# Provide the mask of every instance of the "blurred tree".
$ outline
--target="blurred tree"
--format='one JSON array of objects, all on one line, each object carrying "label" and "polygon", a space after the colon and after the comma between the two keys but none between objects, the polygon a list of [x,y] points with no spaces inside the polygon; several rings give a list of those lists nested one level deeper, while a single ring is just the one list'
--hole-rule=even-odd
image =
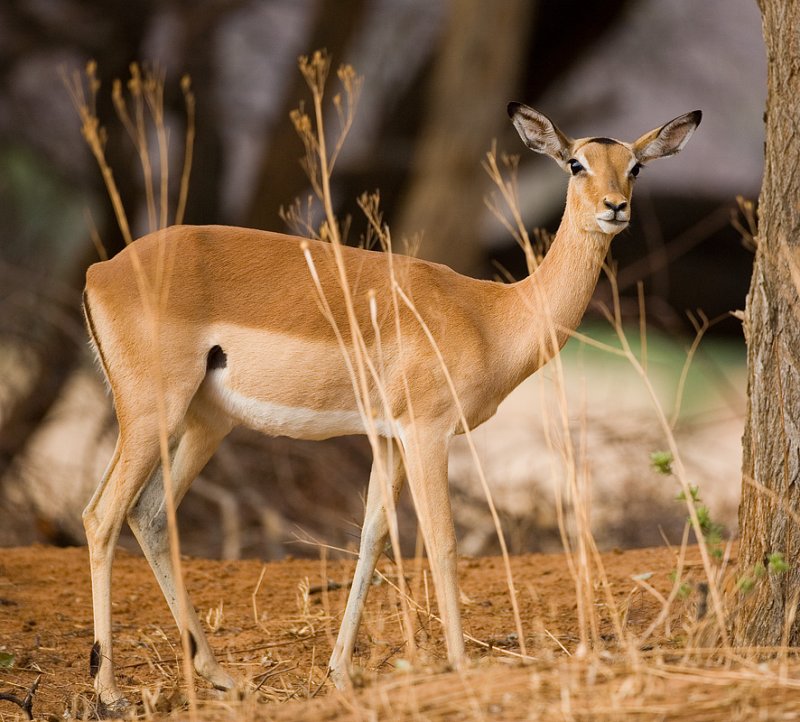
[{"label": "blurred tree", "polygon": [[[62,297],[73,295],[57,309],[45,302],[21,309],[0,323],[0,336],[12,336],[27,347],[33,357],[27,368],[32,377],[25,383],[11,388],[0,424],[0,481],[51,407],[73,369],[85,345],[82,339],[77,342],[73,330],[82,326],[78,289],[82,287],[85,268],[97,259],[97,252],[88,243],[84,252],[74,254],[68,263],[51,276],[60,248],[55,244],[42,248],[35,258],[28,258],[28,266],[37,272],[9,278],[10,291],[24,289],[46,299],[45,290],[55,284],[63,288]],[[104,87],[110,87],[112,78],[126,76],[129,62],[138,55],[154,7],[146,1],[134,7],[123,1],[110,2],[106,8],[97,7],[94,3],[75,1],[48,9],[34,8],[26,2],[10,2],[4,6],[0,17],[7,40],[0,53],[0,83],[8,82],[16,68],[36,56],[53,52],[58,47],[78,48],[81,56],[97,58]],[[135,197],[130,168],[131,154],[118,151],[124,145],[116,142],[125,131],[117,124],[109,129],[109,154],[125,197]],[[56,149],[48,148],[44,138],[25,137],[32,147],[37,148],[56,176],[68,176],[70,171]],[[99,232],[112,256],[123,242],[110,212],[98,218]],[[98,98],[98,115],[105,120],[114,116],[110,94],[106,92]],[[94,198],[105,198],[99,174],[95,173]],[[30,123],[33,133],[42,126]],[[19,127],[26,128],[25,120],[20,118]],[[4,251],[4,257],[14,250],[10,247]]]},{"label": "blurred tree", "polygon": [[[268,230],[282,230],[286,226],[279,214],[279,208],[288,206],[308,188],[308,179],[299,162],[303,152],[302,145],[289,118],[290,113],[302,99],[310,96],[302,74],[298,71],[293,74],[293,79],[284,98],[284,105],[261,162],[259,173],[247,218],[247,225]],[[336,67],[342,62],[354,31],[358,26],[365,4],[364,0],[325,0],[318,4],[312,30],[307,45],[309,53],[319,49],[325,49]]]},{"label": "blurred tree", "polygon": [[[225,121],[216,100],[215,88],[217,81],[218,62],[215,43],[209,41],[229,13],[247,4],[247,0],[218,0],[214,2],[198,3],[191,0],[180,0],[175,4],[180,34],[179,69],[191,78],[196,104],[196,129],[192,173],[193,178],[203,180],[191,184],[186,210],[186,222],[196,224],[211,224],[220,222],[221,187],[225,160],[220,130]],[[179,118],[183,117],[183,99],[176,81],[166,88],[165,105]]]},{"label": "blurred tree", "polygon": [[474,272],[482,260],[480,219],[484,216],[483,198],[488,186],[488,179],[481,166],[490,139],[497,136],[508,125],[504,108],[516,89],[523,65],[522,61],[536,3],[526,0],[507,0],[501,3],[487,3],[480,0],[454,0],[451,5],[449,22],[431,78],[425,119],[416,148],[408,190],[393,228],[395,240],[423,233],[420,257],[445,263],[462,272]]},{"label": "blurred tree", "polygon": [[[37,301],[24,307],[16,303],[12,313],[0,314],[0,339],[11,340],[27,357],[21,382],[7,385],[0,411],[0,487],[59,396],[86,349],[80,300],[86,266],[98,260],[97,250],[87,241],[81,248],[64,249],[58,232],[50,230],[48,241],[33,250],[24,246],[25,234],[5,233],[0,258],[4,289],[0,302],[11,296],[29,295]],[[122,124],[117,121],[110,90],[115,79],[127,79],[129,64],[142,57],[150,33],[163,8],[148,0],[133,4],[122,0],[111,0],[101,6],[89,0],[70,0],[34,7],[30,3],[11,0],[0,7],[0,25],[4,42],[0,44],[0,93],[13,94],[15,73],[35,65],[35,61],[59,52],[74,59],[72,67],[88,59],[96,60],[101,89],[97,97],[97,115],[108,133],[106,152],[131,221],[135,226],[143,195],[137,159]],[[178,22],[177,66],[196,76],[199,130],[195,146],[195,174],[205,179],[193,187],[186,217],[192,222],[216,221],[222,158],[212,99],[214,47],[207,38],[226,13],[242,5],[245,0],[221,0],[201,6],[182,0],[171,6]],[[81,187],[81,205],[89,198],[96,203],[94,219],[108,255],[112,256],[124,246],[102,179],[95,166],[80,162],[89,154],[82,145],[65,149],[42,135],[42,123],[32,122],[12,103],[6,112],[20,114],[14,126],[20,129],[20,137],[0,139],[4,145],[22,144],[36,150],[36,159],[66,188]],[[183,98],[176,82],[168,85],[164,103],[168,118],[183,118]],[[16,537],[18,542],[36,539],[28,507],[20,506],[8,515],[30,532]],[[38,209],[39,215],[53,215],[50,209]],[[76,114],[64,121],[79,123]],[[65,99],[68,91],[59,87]]]},{"label": "blurred tree", "polygon": [[[589,4],[576,0],[548,3],[519,0],[490,4],[477,0],[455,0],[450,5],[449,20],[430,74],[421,127],[414,139],[414,154],[405,192],[390,220],[395,240],[422,233],[421,257],[446,264],[465,273],[478,274],[485,271],[486,249],[480,241],[486,233],[480,222],[484,215],[484,197],[489,188],[488,178],[480,165],[493,138],[512,133],[504,109],[510,99],[534,103],[610,30],[618,26],[629,0],[609,0]],[[564,30],[569,27],[569,42],[565,42]]]},{"label": "blurred tree", "polygon": [[797,168],[800,163],[800,107],[796,100],[800,92],[800,55],[796,32],[786,30],[800,27],[800,0],[759,0],[768,60],[768,91],[766,117],[766,152],[764,176],[759,205],[759,226],[755,262],[743,325],[748,348],[748,408],[743,444],[743,488],[739,514],[740,540],[738,566],[740,578],[738,607],[731,623],[734,643],[741,646],[775,647],[800,645],[800,616],[796,615],[800,598],[800,523],[800,426],[797,421],[800,402],[800,206],[796,201],[798,194]]}]

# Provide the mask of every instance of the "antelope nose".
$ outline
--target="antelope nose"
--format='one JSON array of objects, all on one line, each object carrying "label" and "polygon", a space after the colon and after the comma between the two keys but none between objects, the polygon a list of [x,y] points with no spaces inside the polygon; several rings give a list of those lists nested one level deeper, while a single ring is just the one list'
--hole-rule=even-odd
[{"label": "antelope nose", "polygon": [[611,210],[615,212],[623,211],[628,205],[627,201],[622,201],[618,203],[614,203],[613,201],[608,198],[604,198],[604,205]]}]

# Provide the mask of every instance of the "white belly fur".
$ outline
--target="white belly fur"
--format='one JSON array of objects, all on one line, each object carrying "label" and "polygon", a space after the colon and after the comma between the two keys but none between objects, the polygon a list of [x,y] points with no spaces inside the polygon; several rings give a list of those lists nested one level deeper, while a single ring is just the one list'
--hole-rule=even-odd
[{"label": "white belly fur", "polygon": [[[227,387],[225,383],[225,370],[208,372],[198,392],[236,422],[270,435],[312,440],[319,440],[343,435],[366,434],[367,430],[364,420],[358,410],[320,410],[287,406],[248,397]],[[376,417],[374,424],[378,435],[390,438],[396,435],[398,427]]]}]

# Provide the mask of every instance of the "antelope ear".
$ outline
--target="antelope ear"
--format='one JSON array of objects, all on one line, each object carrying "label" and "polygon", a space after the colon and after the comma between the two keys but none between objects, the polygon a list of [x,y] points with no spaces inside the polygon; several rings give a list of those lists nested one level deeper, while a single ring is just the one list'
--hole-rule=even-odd
[{"label": "antelope ear", "polygon": [[521,138],[528,148],[534,151],[548,155],[562,165],[569,159],[572,140],[559,130],[549,118],[535,110],[521,103],[512,102],[507,105],[508,113]]},{"label": "antelope ear", "polygon": [[633,151],[640,164],[659,158],[668,157],[677,153],[685,146],[702,119],[702,113],[699,109],[673,119],[664,125],[645,134],[633,143]]}]

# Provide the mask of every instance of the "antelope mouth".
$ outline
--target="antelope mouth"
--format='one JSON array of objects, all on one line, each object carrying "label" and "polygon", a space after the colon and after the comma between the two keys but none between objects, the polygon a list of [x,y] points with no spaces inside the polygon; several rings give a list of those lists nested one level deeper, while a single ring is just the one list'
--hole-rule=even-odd
[{"label": "antelope mouth", "polygon": [[629,219],[625,218],[605,218],[597,217],[597,222],[600,229],[607,234],[614,234],[619,232],[626,228],[629,223]]}]

